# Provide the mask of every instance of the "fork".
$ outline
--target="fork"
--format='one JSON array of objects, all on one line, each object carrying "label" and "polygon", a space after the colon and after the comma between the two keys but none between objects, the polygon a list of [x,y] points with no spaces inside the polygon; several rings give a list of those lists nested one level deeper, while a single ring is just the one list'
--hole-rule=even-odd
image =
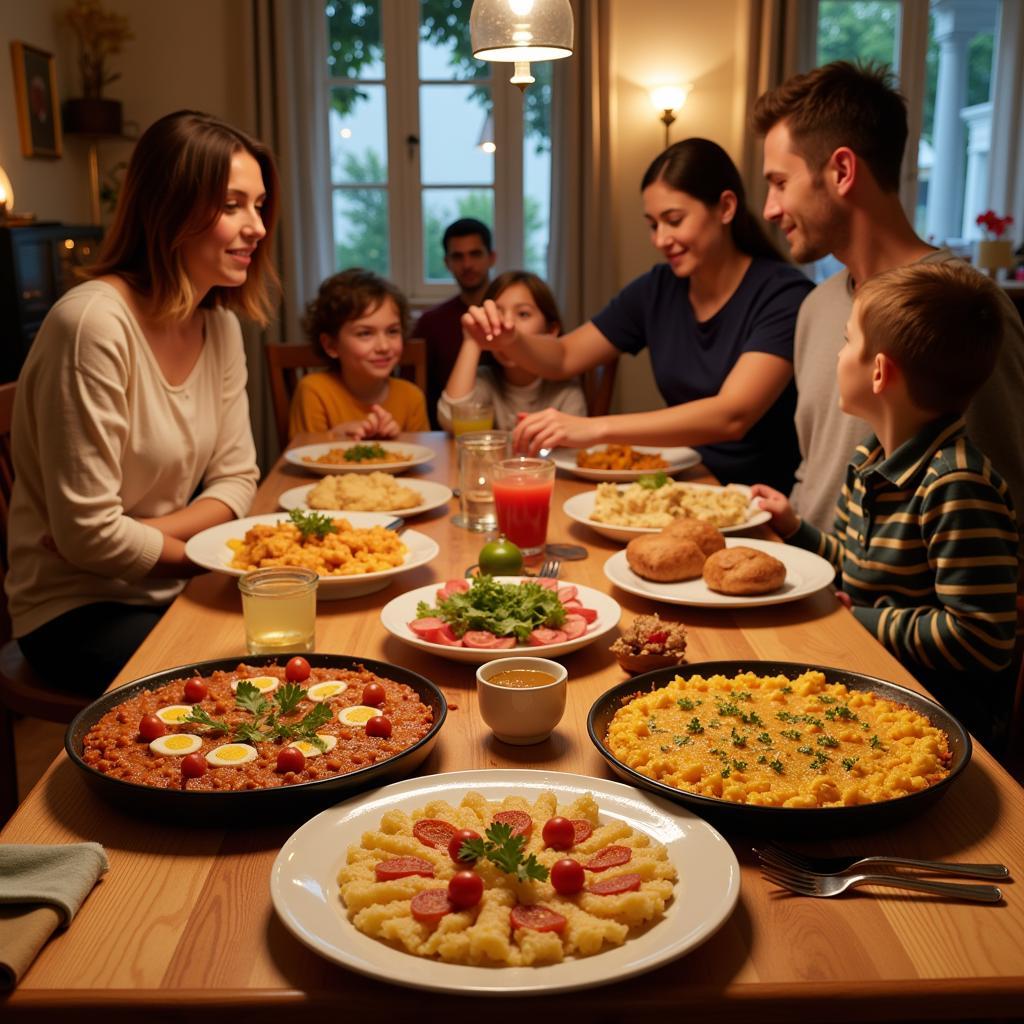
[{"label": "fork", "polygon": [[881,855],[861,857],[810,857],[772,844],[760,848],[754,848],[754,852],[762,863],[769,862],[779,866],[799,869],[818,874],[834,874],[869,865],[885,864],[913,868],[940,874],[992,879],[1007,879],[1010,875],[1009,869],[1001,864],[947,863]]},{"label": "fork", "polygon": [[560,570],[560,560],[556,559],[547,559],[542,564],[537,574],[538,577],[557,578]]},{"label": "fork", "polygon": [[950,883],[930,881],[915,876],[860,873],[840,876],[836,875],[820,875],[761,862],[762,876],[768,881],[797,894],[815,897],[832,897],[844,892],[849,888],[865,884],[896,887],[959,899],[993,903],[1002,901],[1001,889],[993,886]]}]

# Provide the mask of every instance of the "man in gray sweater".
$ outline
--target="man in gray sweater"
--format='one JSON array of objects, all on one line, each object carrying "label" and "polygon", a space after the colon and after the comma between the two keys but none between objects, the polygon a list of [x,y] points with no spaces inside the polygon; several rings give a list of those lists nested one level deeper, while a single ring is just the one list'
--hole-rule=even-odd
[{"label": "man in gray sweater", "polygon": [[[832,530],[837,499],[849,461],[858,441],[871,432],[867,424],[840,411],[835,365],[857,286],[878,273],[916,262],[940,262],[957,258],[947,249],[933,247],[917,236],[899,201],[900,168],[907,137],[906,106],[885,70],[836,62],[790,78],[758,99],[754,111],[754,129],[764,137],[764,173],[770,187],[763,215],[784,231],[794,260],[803,264],[832,254],[846,267],[811,292],[799,310],[795,337],[796,425],[802,458],[791,499],[799,515],[822,530]],[[1019,521],[1024,511],[1024,327],[1012,303],[1004,296],[1004,335],[996,368],[969,406],[966,416],[969,435],[1008,483]]]}]

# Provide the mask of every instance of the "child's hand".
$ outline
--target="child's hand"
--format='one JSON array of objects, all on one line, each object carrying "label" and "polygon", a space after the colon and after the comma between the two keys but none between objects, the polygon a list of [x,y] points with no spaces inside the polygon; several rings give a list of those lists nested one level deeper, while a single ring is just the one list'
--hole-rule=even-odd
[{"label": "child's hand", "polygon": [[550,449],[563,445],[574,447],[584,447],[598,440],[593,421],[585,417],[573,416],[552,408],[526,415],[521,414],[513,434],[513,450],[533,455],[542,449]]},{"label": "child's hand", "polygon": [[751,487],[752,504],[770,513],[772,526],[783,539],[790,537],[798,529],[800,522],[799,518],[794,512],[787,497],[780,492],[763,484],[756,484]]},{"label": "child's hand", "polygon": [[385,409],[378,405],[373,405],[370,412],[363,421],[352,421],[336,425],[330,432],[332,437],[344,437],[359,441],[371,439],[389,439],[399,435],[399,427],[393,416]]},{"label": "child's hand", "polygon": [[512,344],[516,335],[514,324],[511,318],[503,318],[493,300],[486,300],[482,306],[471,306],[462,316],[461,320],[464,338],[468,337],[477,343],[483,350],[505,350]]}]

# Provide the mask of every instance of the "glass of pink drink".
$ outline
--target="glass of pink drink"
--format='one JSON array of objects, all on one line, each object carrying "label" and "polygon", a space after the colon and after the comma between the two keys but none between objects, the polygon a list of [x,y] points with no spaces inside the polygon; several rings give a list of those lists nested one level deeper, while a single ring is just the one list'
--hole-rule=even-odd
[{"label": "glass of pink drink", "polygon": [[525,557],[543,553],[546,540],[548,520],[556,467],[552,460],[519,456],[503,460],[495,466],[492,478],[492,485],[499,531],[520,548]]}]

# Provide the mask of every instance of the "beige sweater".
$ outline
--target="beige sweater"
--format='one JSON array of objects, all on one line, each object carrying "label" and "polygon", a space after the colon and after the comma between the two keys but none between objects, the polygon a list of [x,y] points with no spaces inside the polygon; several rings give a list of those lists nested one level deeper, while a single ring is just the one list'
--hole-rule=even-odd
[{"label": "beige sweater", "polygon": [[[194,497],[217,498],[242,517],[249,510],[258,478],[246,396],[246,366],[238,320],[226,310],[205,312],[205,345],[185,383],[172,387],[166,381],[132,313],[113,286],[95,280],[72,289],[49,312],[33,344],[18,382],[12,434],[15,483],[9,519],[9,570],[5,583],[16,637],[22,636],[75,607],[104,600],[144,605],[166,605],[181,591],[184,581],[145,578],[161,554],[163,535],[137,519],[165,515],[187,506]],[[42,545],[45,536],[52,537],[59,554]]]}]

